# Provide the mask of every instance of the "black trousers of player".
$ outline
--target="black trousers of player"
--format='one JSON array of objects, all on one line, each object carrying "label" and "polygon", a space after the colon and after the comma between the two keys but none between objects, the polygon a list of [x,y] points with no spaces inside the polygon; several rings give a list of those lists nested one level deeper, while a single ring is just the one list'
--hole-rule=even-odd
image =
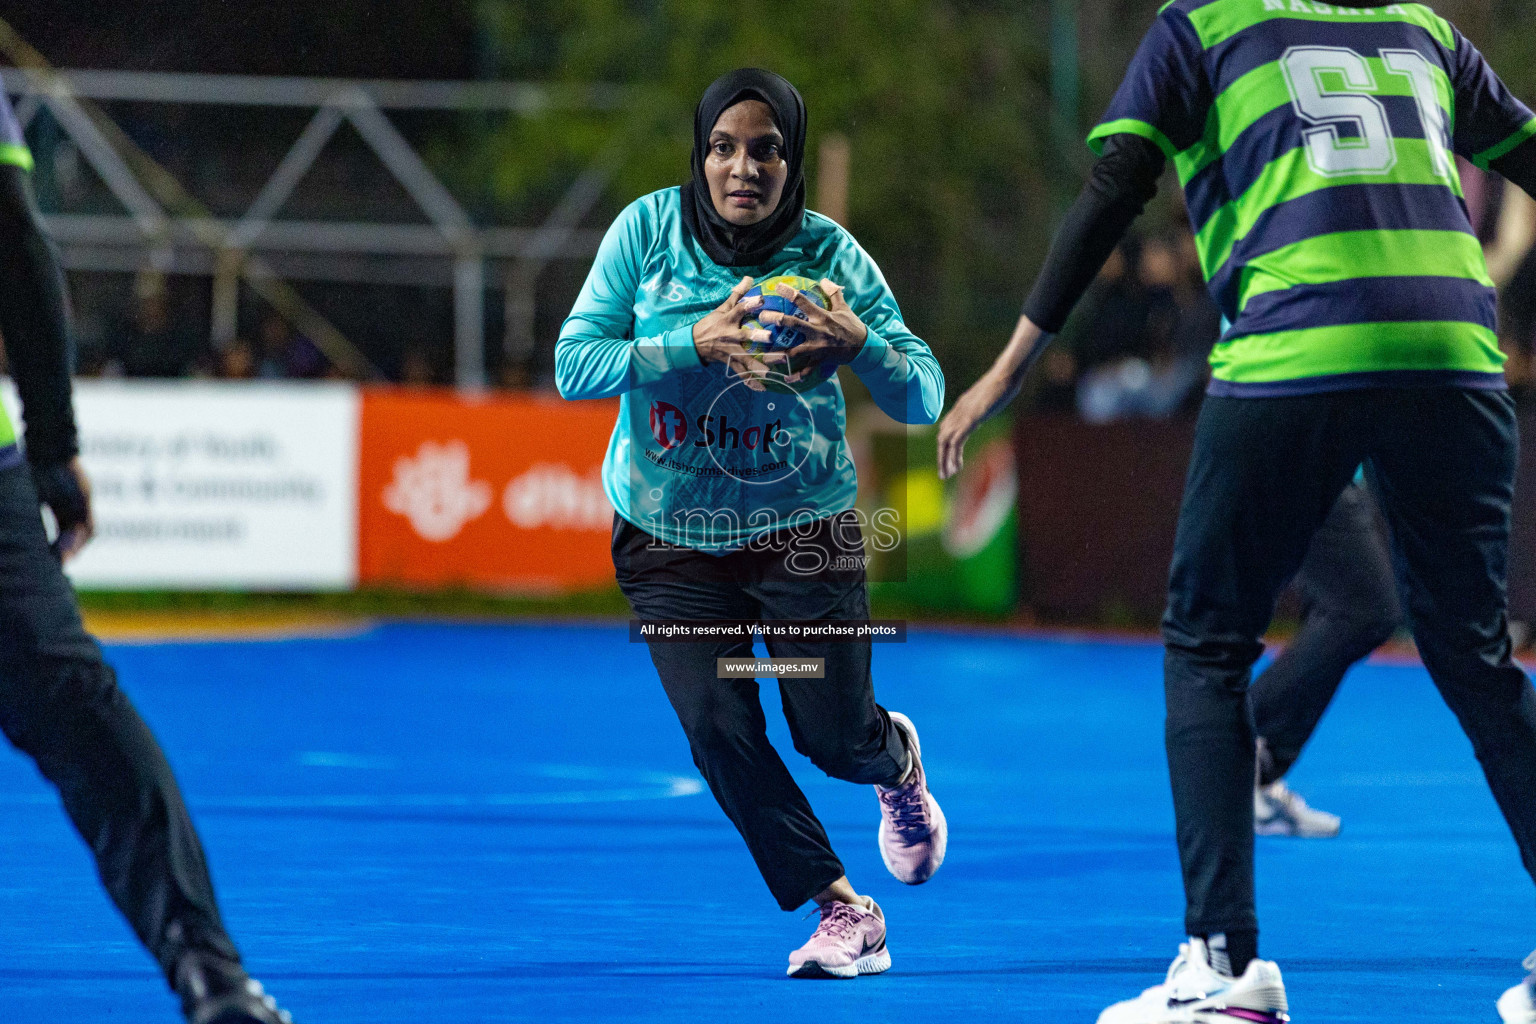
[{"label": "black trousers of player", "polygon": [[1353,483],[1344,490],[1310,543],[1294,582],[1301,602],[1301,626],[1282,652],[1252,684],[1250,695],[1257,735],[1261,740],[1258,770],[1260,784],[1267,785],[1283,777],[1291,769],[1330,704],[1347,670],[1390,637],[1401,623],[1402,615],[1395,587],[1389,545],[1379,526],[1375,505],[1366,486]]},{"label": "black trousers of player", "polygon": [[170,768],[156,740],[119,687],[96,642],[85,632],[71,588],[47,544],[34,485],[24,466],[0,470],[0,729],[13,745],[33,759],[42,775],[58,790],[67,814],[95,857],[99,875],[109,895],[170,979],[181,953],[198,948],[238,962],[238,955],[222,925],[202,850]]},{"label": "black trousers of player", "polygon": [[1426,387],[1369,389],[1284,398],[1207,398],[1202,409],[1179,521],[1164,623],[1167,745],[1190,935],[1256,929],[1253,876],[1254,727],[1247,697],[1249,676],[1279,592],[1300,567],[1314,535],[1362,462],[1391,529],[1394,567],[1417,646],[1438,689],[1467,733],[1528,870],[1536,878],[1536,691],[1512,658],[1506,613],[1506,568],[1517,446],[1513,403],[1506,392]]},{"label": "black trousers of player", "polygon": [[[752,657],[751,642],[728,640],[717,642],[650,642],[651,658],[687,736],[694,762],[723,810],[740,832],[771,892],[783,910],[794,910],[846,873],[821,824],[766,734],[766,723],[755,679],[718,679],[716,659]],[[819,521],[813,531],[791,538],[786,531],[750,548],[719,556],[668,544],[616,516],[612,551],[619,584],[640,620],[863,620],[869,615],[864,569],[839,566],[832,560],[840,553],[864,553],[857,521],[848,513]],[[869,642],[792,642],[777,640],[766,644],[772,658],[825,658],[825,679],[783,678],[779,682],[782,705],[795,748],[829,776],[854,783],[895,785],[910,764],[905,740],[873,695]]]}]

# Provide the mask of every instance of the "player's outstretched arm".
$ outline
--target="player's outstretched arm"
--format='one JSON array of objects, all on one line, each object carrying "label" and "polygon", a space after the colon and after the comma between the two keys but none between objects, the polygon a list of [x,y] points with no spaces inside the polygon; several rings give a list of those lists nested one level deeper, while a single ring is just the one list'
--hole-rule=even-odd
[{"label": "player's outstretched arm", "polygon": [[952,409],[940,422],[938,434],[938,471],[941,479],[949,479],[963,467],[965,442],[978,426],[1007,406],[1019,393],[1030,369],[1047,347],[1052,337],[1038,326],[1026,315],[1021,316],[1006,347],[982,377],[961,395]]},{"label": "player's outstretched arm", "polygon": [[43,230],[27,171],[18,165],[0,165],[0,330],[23,407],[26,452],[42,501],[52,509],[60,529],[55,548],[66,559],[85,545],[93,530],[88,485],[78,460],[78,435],[72,407],[71,373],[72,355],[64,277],[54,247]]},{"label": "player's outstretched arm", "polygon": [[966,438],[981,424],[1016,398],[1028,373],[1137,216],[1154,195],[1167,158],[1155,144],[1139,135],[1115,134],[1105,140],[1102,156],[1095,164],[1089,180],[1063,222],[1008,345],[983,377],[962,395],[940,424],[938,457],[940,478],[949,478],[962,468]]}]

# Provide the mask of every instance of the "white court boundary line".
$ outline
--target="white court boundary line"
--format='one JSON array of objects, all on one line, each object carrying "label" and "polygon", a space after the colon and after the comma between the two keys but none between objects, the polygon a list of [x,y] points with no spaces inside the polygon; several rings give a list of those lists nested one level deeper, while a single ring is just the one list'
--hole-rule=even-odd
[{"label": "white court boundary line", "polygon": [[[512,792],[481,794],[434,793],[324,794],[284,796],[236,796],[193,801],[194,812],[228,810],[325,810],[348,809],[445,810],[503,809],[511,807],[572,805],[678,799],[699,795],[706,789],[700,778],[661,772],[627,771],[579,765],[533,765],[522,773],[542,778],[621,783],[615,786],[565,791]],[[397,766],[386,759],[320,752],[300,753],[298,763],[304,767],[394,770]],[[0,807],[57,805],[53,794],[30,794],[0,794]]]}]

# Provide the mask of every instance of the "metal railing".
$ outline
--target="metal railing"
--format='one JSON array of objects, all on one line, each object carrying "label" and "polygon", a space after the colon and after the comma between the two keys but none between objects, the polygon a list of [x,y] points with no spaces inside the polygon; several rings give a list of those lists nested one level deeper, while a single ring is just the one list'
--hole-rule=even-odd
[{"label": "metal railing", "polygon": [[[526,117],[561,110],[615,109],[624,101],[617,86],[554,88],[524,83],[384,81],[30,68],[0,70],[5,90],[20,97],[16,110],[24,126],[45,107],[125,210],[123,215],[53,214],[46,219],[70,270],[127,271],[146,269],[213,277],[211,330],[213,345],[223,347],[236,336],[240,279],[255,283],[286,279],[398,284],[440,284],[454,289],[455,380],[460,388],[475,389],[485,384],[485,299],[488,261],[505,269],[507,358],[522,362],[533,354],[536,285],[542,269],[552,260],[588,257],[595,252],[602,233],[578,227],[602,195],[621,158],[619,146],[610,146],[591,163],[539,227],[519,228],[477,225],[389,118],[387,110],[491,111]],[[315,113],[242,216],[215,218],[195,202],[166,203],[166,192],[189,200],[191,195],[145,155],[98,109],[86,110],[85,100],[315,108]],[[278,215],[343,124],[349,124],[426,217],[426,224],[281,219]],[[324,321],[279,308],[321,344],[358,350]]]}]

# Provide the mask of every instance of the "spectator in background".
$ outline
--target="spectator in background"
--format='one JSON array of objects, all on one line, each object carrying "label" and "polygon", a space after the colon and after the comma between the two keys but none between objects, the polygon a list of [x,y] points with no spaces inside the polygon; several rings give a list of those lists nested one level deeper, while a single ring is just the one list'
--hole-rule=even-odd
[{"label": "spectator in background", "polygon": [[1536,250],[1531,246],[1536,239],[1536,202],[1518,188],[1507,188],[1504,180],[1467,165],[1460,167],[1470,213],[1479,214],[1475,220],[1482,241],[1490,277],[1501,288],[1500,347],[1508,358],[1504,370],[1509,389],[1517,395],[1528,393],[1533,387],[1533,353],[1536,349]]},{"label": "spectator in background", "polygon": [[1134,353],[1146,322],[1148,299],[1138,273],[1142,247],[1139,238],[1129,237],[1113,251],[1095,281],[1088,300],[1091,304],[1079,330],[1073,333],[1072,346],[1078,374],[1082,374]]},{"label": "spectator in background", "polygon": [[1107,358],[1084,373],[1077,389],[1078,413],[1092,423],[1135,417],[1164,418],[1177,412],[1196,394],[1206,375],[1206,357],[1220,333],[1220,316],[1204,288],[1193,243],[1187,231],[1148,238],[1140,247],[1131,281],[1116,285],[1105,295],[1105,305],[1122,301],[1122,308],[1100,308],[1095,317],[1096,325],[1108,325],[1116,336],[1096,338],[1092,348]]},{"label": "spectator in background", "polygon": [[1042,357],[1039,376],[1040,380],[1035,393],[1035,408],[1043,412],[1058,413],[1069,413],[1076,409],[1077,362],[1066,347],[1057,348],[1053,347]]},{"label": "spectator in background", "polygon": [[188,376],[202,352],[203,346],[197,334],[173,317],[163,279],[142,277],[135,291],[135,302],[132,315],[117,339],[115,357],[125,376],[171,378]]},{"label": "spectator in background", "polygon": [[1134,331],[1141,300],[1135,276],[1128,272],[1139,251],[1139,240],[1129,235],[1109,256],[1084,297],[1082,311],[1067,324],[1057,344],[1048,349],[1042,360],[1040,380],[1034,393],[1035,408],[1052,412],[1075,412],[1078,382],[1084,373],[1117,357],[1124,338]]},{"label": "spectator in background", "polygon": [[1501,347],[1509,358],[1505,368],[1506,378],[1512,391],[1519,395],[1532,387],[1532,353],[1536,346],[1536,248],[1531,248],[1518,266],[1502,291]]},{"label": "spectator in background", "polygon": [[325,375],[328,365],[326,358],[309,339],[295,332],[286,319],[275,313],[269,313],[262,322],[259,330],[260,354],[256,376],[265,379],[317,378]]},{"label": "spectator in background", "polygon": [[424,346],[417,344],[412,344],[406,348],[402,356],[399,375],[401,385],[420,387],[434,386],[440,383],[429,356]]},{"label": "spectator in background", "polygon": [[1208,369],[1208,354],[1223,332],[1222,315],[1206,288],[1194,235],[1182,229],[1177,236],[1178,277],[1176,283],[1180,315],[1173,335],[1171,348],[1176,358],[1186,359],[1193,355],[1200,363],[1202,384]]},{"label": "spectator in background", "polygon": [[254,347],[245,338],[237,337],[219,354],[217,376],[223,379],[236,380],[252,379],[257,376],[258,366]]}]

